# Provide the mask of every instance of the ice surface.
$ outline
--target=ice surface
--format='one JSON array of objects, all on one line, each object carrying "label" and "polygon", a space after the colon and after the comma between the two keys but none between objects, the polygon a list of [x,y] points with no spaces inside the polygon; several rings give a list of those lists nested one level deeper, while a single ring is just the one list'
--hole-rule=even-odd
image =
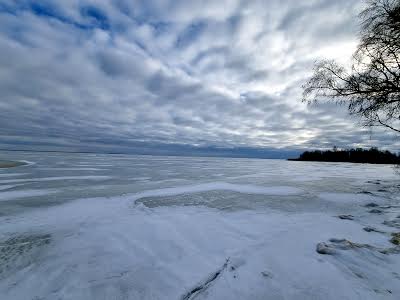
[{"label": "ice surface", "polygon": [[[37,164],[25,167],[30,177],[39,179],[0,193],[1,205],[10,206],[20,198],[42,192],[42,197],[61,197],[61,191],[76,197],[56,205],[25,210],[18,214],[0,215],[0,300],[41,299],[89,300],[95,299],[330,299],[400,299],[400,256],[395,245],[390,243],[391,233],[400,230],[392,226],[400,216],[398,179],[390,167],[340,164],[334,165],[261,160],[108,156],[81,155],[83,161],[96,166],[104,160],[116,166],[103,174],[109,178],[99,191],[100,182],[79,181],[86,176],[58,176],[56,181],[39,180],[51,177],[38,168],[51,168],[59,162],[76,161],[75,157],[54,155],[50,163],[37,157]],[[192,205],[192,199],[201,195],[201,199],[220,197],[238,207],[234,210],[225,210],[202,205]],[[173,206],[145,206],[143,199],[150,198],[161,202],[176,198]],[[317,254],[316,247],[321,242],[336,248],[332,255]],[[383,213],[372,214],[366,204],[374,202]],[[354,220],[342,220],[336,217],[340,214],[354,215]],[[239,203],[254,203],[243,210]],[[312,174],[316,178],[302,181],[308,174]],[[368,226],[378,229],[374,231],[363,230]],[[131,180],[145,176],[148,180]],[[33,161],[36,155],[32,154],[28,158]],[[72,177],[76,179],[71,183],[66,180]],[[45,195],[52,190],[58,194]],[[379,180],[379,184],[367,182]]]},{"label": "ice surface", "polygon": [[112,178],[109,176],[63,176],[61,177],[52,177],[36,178],[18,179],[0,180],[0,184],[11,183],[30,182],[34,181],[38,182],[43,181],[51,181],[72,180],[104,180]]},{"label": "ice surface", "polygon": [[37,163],[36,162],[27,160],[18,160],[20,161],[27,164],[29,167],[29,165],[33,165]]},{"label": "ice surface", "polygon": [[48,195],[57,192],[53,190],[40,189],[42,190],[27,190],[7,191],[1,191],[0,194],[0,201],[7,201],[19,198],[33,197],[38,196]]},{"label": "ice surface", "polygon": [[30,173],[6,173],[4,174],[0,174],[0,177],[12,177],[21,176],[29,174]]},{"label": "ice surface", "polygon": [[384,200],[384,198],[370,195],[368,194],[364,194],[344,193],[320,193],[319,196],[320,199],[334,202],[339,203],[350,203],[350,204],[355,202],[360,204],[373,202],[382,203]]},{"label": "ice surface", "polygon": [[279,195],[294,195],[304,193],[301,189],[295,187],[283,186],[264,187],[260,186],[250,185],[237,184],[233,184],[222,182],[216,182],[214,183],[208,183],[195,185],[191,185],[169,188],[152,190],[150,191],[145,191],[132,196],[132,199],[135,200],[146,197],[163,196],[170,196],[182,194],[187,194],[203,192],[208,191],[214,191],[223,190],[249,194]]},{"label": "ice surface", "polygon": [[84,167],[77,167],[73,168],[67,167],[63,168],[59,167],[55,167],[51,168],[39,168],[40,170],[51,171],[101,171],[106,170],[102,168]]},{"label": "ice surface", "polygon": [[[361,230],[361,225],[344,223],[324,214],[304,214],[284,215],[274,212],[262,213],[251,211],[229,213],[203,208],[167,208],[149,209],[141,207],[129,207],[129,200],[115,199],[91,199],[79,201],[43,212],[30,213],[4,225],[3,231],[13,230],[21,233],[52,234],[52,241],[41,250],[34,253],[35,264],[8,272],[0,283],[0,289],[7,299],[22,299],[28,295],[49,299],[59,298],[68,299],[179,299],[214,273],[229,259],[228,267],[205,293],[199,295],[200,299],[311,299],[376,299],[388,297],[394,300],[400,291],[396,272],[400,268],[399,260],[395,257],[372,252],[355,251],[341,254],[338,258],[321,256],[314,251],[316,243],[334,236],[345,236],[350,239],[373,243],[384,241]],[[262,272],[272,274],[267,279]],[[17,287],[13,287],[13,282],[18,282]]]},{"label": "ice surface", "polygon": [[0,191],[10,189],[17,186],[19,185],[0,185]]}]

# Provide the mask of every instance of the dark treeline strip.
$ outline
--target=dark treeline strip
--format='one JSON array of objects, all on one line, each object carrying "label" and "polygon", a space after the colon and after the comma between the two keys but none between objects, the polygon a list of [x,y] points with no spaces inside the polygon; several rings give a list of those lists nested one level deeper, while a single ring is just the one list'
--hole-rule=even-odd
[{"label": "dark treeline strip", "polygon": [[378,150],[377,148],[363,149],[359,148],[355,149],[343,150],[337,150],[335,147],[333,150],[323,151],[318,150],[314,151],[306,151],[300,155],[300,157],[296,159],[290,159],[288,160],[301,161],[310,161],[333,162],[344,162],[361,163],[384,164],[400,164],[400,154],[390,153],[392,152]]}]

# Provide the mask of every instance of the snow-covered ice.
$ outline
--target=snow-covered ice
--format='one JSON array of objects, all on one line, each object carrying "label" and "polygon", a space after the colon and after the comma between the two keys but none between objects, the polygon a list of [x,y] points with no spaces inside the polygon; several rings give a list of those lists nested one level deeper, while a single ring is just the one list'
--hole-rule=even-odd
[{"label": "snow-covered ice", "polygon": [[[0,299],[194,299],[400,299],[400,250],[390,243],[391,233],[400,231],[400,216],[398,178],[390,166],[323,164],[262,160],[117,156],[86,156],[81,158],[86,162],[93,159],[93,166],[105,160],[116,167],[105,173],[104,189],[98,189],[98,182],[87,181],[79,189],[66,181],[39,181],[31,183],[34,187],[18,186],[0,193],[9,197],[1,205],[12,205],[11,195],[33,195],[34,191],[43,191],[43,197],[62,197],[62,192],[71,196],[54,206],[31,206],[12,214],[0,215]],[[50,163],[37,158],[36,164],[26,167],[32,177],[43,168],[52,168],[59,160],[67,161],[72,158],[57,155]],[[208,201],[216,203],[221,200],[225,204],[229,202],[234,209],[228,211],[218,205],[210,206]],[[332,255],[319,253],[315,250],[320,242],[331,250]],[[146,177],[152,180],[134,181],[134,177]],[[337,215],[352,215],[351,219],[339,219]],[[315,179],[298,180],[312,173]],[[372,209],[379,209],[383,213],[372,213]],[[56,190],[57,194],[45,195]],[[28,159],[35,160],[33,153]],[[30,203],[37,201],[35,196]]]},{"label": "snow-covered ice", "polygon": [[233,184],[222,182],[216,182],[214,183],[208,183],[196,185],[192,185],[177,187],[153,190],[149,191],[145,191],[134,196],[133,195],[133,199],[138,199],[146,197],[163,196],[170,196],[182,194],[189,194],[202,192],[209,191],[218,191],[223,190],[249,194],[279,195],[290,195],[301,194],[303,190],[293,187],[282,186],[266,187],[251,185]]},{"label": "snow-covered ice", "polygon": [[59,167],[55,167],[51,168],[39,168],[40,170],[51,171],[102,171],[107,169],[102,168],[84,167],[77,167],[71,168],[67,167],[63,168]]},{"label": "snow-covered ice", "polygon": [[[0,201],[7,201],[15,199],[30,197],[41,196],[48,195],[56,192],[53,190],[46,190],[48,189],[35,190],[31,189],[33,190],[25,190],[5,191],[1,191],[0,194]],[[1,190],[1,185],[0,188]]]},{"label": "snow-covered ice", "polygon": [[17,179],[0,180],[0,184],[9,183],[19,183],[37,181],[35,182],[46,181],[52,181],[73,180],[104,180],[112,178],[109,176],[62,176],[60,177],[51,177],[37,178]]},{"label": "snow-covered ice", "polygon": [[337,203],[348,203],[351,205],[355,203],[359,204],[371,202],[375,202],[382,203],[383,200],[384,202],[384,198],[368,194],[364,194],[360,193],[359,194],[349,193],[335,193],[329,192],[331,193],[322,193],[318,195],[321,200],[331,201]]},{"label": "snow-covered ice", "polygon": [[3,173],[5,174],[0,174],[0,177],[13,177],[26,175],[29,173]]},{"label": "snow-covered ice", "polygon": [[10,189],[17,186],[19,185],[0,185],[0,191]]}]

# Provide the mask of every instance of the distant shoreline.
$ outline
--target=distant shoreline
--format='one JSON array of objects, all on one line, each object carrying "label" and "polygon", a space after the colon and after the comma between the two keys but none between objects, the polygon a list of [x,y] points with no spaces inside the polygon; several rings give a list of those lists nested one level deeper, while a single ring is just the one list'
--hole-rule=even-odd
[{"label": "distant shoreline", "polygon": [[318,162],[337,163],[344,163],[363,164],[374,164],[385,165],[383,164],[390,165],[397,165],[400,163],[396,163],[378,162],[366,162],[348,161],[337,161],[315,160],[307,160],[296,158],[290,158],[286,160],[288,161],[292,161],[311,162]]},{"label": "distant shoreline", "polygon": [[318,150],[312,151],[306,151],[301,154],[297,159],[289,158],[288,161],[307,161],[330,162],[335,162],[358,163],[379,164],[400,165],[400,154],[393,153],[389,151],[383,151],[376,148],[365,149],[359,148],[354,149],[340,150],[334,147],[334,149],[325,151]]},{"label": "distant shoreline", "polygon": [[27,163],[22,161],[12,161],[0,160],[0,169],[7,168],[11,168],[20,166],[27,165]]}]

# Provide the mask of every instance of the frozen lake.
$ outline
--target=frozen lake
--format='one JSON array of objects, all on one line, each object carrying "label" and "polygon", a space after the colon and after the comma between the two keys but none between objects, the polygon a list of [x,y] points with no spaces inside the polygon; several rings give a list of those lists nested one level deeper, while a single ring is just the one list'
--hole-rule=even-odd
[{"label": "frozen lake", "polygon": [[[299,162],[278,160],[83,154],[11,152],[0,152],[0,160],[26,160],[28,165],[0,170],[0,299],[169,299],[400,299],[400,249],[390,242],[393,233],[400,232],[400,177],[390,165]],[[318,243],[322,250],[329,254],[316,253]]]}]

